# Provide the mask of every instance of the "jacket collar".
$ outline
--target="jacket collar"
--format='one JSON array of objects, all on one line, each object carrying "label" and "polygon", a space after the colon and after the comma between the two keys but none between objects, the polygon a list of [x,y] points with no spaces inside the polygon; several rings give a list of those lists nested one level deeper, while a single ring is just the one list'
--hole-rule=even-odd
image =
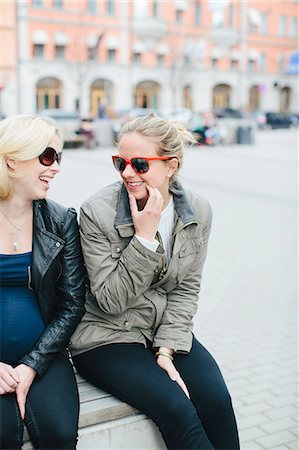
[{"label": "jacket collar", "polygon": [[[128,194],[124,183],[122,183],[116,207],[116,215],[114,225],[118,230],[123,237],[128,237],[134,235],[134,229],[129,203]],[[197,220],[194,210],[186,193],[181,183],[176,181],[171,184],[169,191],[173,194],[174,206],[175,210],[179,217],[182,226]]]},{"label": "jacket collar", "polygon": [[[39,289],[43,277],[47,271],[53,260],[64,247],[64,240],[55,234],[52,226],[46,223],[46,218],[45,209],[48,209],[46,205],[41,201],[33,201],[34,221],[33,246],[32,272],[33,286],[38,289]],[[50,214],[48,210],[46,214]]]}]

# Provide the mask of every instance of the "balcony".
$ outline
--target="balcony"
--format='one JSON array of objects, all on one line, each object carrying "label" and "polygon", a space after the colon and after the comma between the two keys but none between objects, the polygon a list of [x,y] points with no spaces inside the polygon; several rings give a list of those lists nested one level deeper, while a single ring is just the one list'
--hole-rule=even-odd
[{"label": "balcony", "polygon": [[135,17],[132,22],[132,31],[141,38],[151,38],[158,39],[163,37],[166,33],[166,25],[164,21],[155,17]]},{"label": "balcony", "polygon": [[209,36],[213,45],[219,45],[223,47],[229,47],[233,46],[237,44],[239,40],[239,34],[237,30],[231,28],[223,27],[214,27],[210,29]]}]

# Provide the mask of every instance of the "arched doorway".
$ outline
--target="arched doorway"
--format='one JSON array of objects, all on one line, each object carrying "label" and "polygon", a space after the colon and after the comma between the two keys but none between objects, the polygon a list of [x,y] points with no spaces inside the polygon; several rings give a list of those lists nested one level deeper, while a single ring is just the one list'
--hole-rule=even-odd
[{"label": "arched doorway", "polygon": [[90,91],[90,112],[94,117],[98,117],[98,113],[105,115],[110,113],[108,112],[112,109],[113,101],[113,83],[106,79],[97,79],[91,84]]},{"label": "arched doorway", "polygon": [[184,107],[192,110],[193,109],[192,94],[192,89],[190,85],[186,85],[183,90],[183,105]]},{"label": "arched doorway", "polygon": [[291,88],[286,86],[287,87],[283,87],[280,92],[280,111],[283,112],[289,112],[290,110],[291,99],[291,95],[292,91]]},{"label": "arched doorway", "polygon": [[249,106],[248,104],[249,110],[250,112],[254,112],[259,110],[260,108],[260,93],[259,86],[255,85],[251,87],[249,93]]},{"label": "arched doorway", "polygon": [[135,89],[134,97],[134,101],[135,107],[140,108],[151,108],[155,109],[159,107],[159,102],[160,86],[157,82],[151,81],[145,81],[138,83]]},{"label": "arched doorway", "polygon": [[231,107],[230,106],[231,92],[231,88],[229,85],[225,84],[217,84],[213,89],[213,97],[212,101],[213,107],[214,109]]},{"label": "arched doorway", "polygon": [[39,81],[36,86],[36,108],[37,112],[50,108],[61,108],[62,106],[61,95],[62,97],[62,85],[61,81],[55,78],[50,77],[44,78]]}]

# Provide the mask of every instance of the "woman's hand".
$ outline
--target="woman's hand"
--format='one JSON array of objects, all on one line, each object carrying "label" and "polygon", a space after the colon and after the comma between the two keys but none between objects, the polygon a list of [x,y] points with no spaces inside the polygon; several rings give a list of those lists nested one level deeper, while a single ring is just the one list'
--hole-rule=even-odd
[{"label": "woman's hand", "polygon": [[131,213],[135,229],[136,235],[150,241],[154,240],[158,227],[164,202],[162,195],[158,189],[147,186],[149,196],[144,208],[139,211],[137,205],[135,197],[131,193],[129,197]]},{"label": "woman's hand", "polygon": [[22,420],[24,420],[25,414],[25,407],[27,395],[33,381],[36,375],[35,370],[28,366],[24,364],[19,364],[15,369],[20,380],[15,390],[17,398],[17,402]]},{"label": "woman's hand", "polygon": [[15,391],[20,381],[20,379],[16,371],[11,365],[1,362],[0,363],[0,395],[11,393]]},{"label": "woman's hand", "polygon": [[[168,375],[172,381],[177,382],[177,383],[181,388],[190,400],[190,396],[187,388],[184,382],[179,373],[175,367],[173,362],[171,358],[172,353],[173,352],[168,349],[161,347],[159,350],[159,352],[163,353],[157,356],[157,364],[164,370],[168,373]],[[163,355],[164,354],[169,354],[169,356]]]}]

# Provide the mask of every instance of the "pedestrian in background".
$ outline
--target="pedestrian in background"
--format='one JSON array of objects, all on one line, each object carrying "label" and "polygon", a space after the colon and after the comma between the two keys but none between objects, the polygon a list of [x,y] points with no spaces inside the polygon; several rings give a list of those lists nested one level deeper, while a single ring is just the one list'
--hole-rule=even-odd
[{"label": "pedestrian in background", "polygon": [[181,124],[162,119],[153,114],[125,123],[120,138],[118,155],[113,156],[114,167],[120,172],[122,180],[103,189],[83,203],[80,219],[82,249],[90,281],[91,292],[88,298],[85,314],[72,338],[73,359],[78,371],[90,382],[143,412],[157,424],[169,449],[222,449],[233,450],[239,448],[237,428],[230,397],[219,369],[213,358],[192,334],[192,321],[196,311],[212,216],[210,205],[204,198],[185,190],[176,177],[182,163],[185,144],[192,141],[192,137]]},{"label": "pedestrian in background", "polygon": [[25,423],[34,448],[53,449],[75,449],[77,441],[79,402],[75,377],[66,349],[71,335],[84,313],[85,285],[84,267],[75,210],[66,208],[52,201],[46,200],[46,195],[55,176],[59,173],[63,145],[60,132],[53,121],[44,117],[20,115],[5,119],[0,124],[0,276],[0,403],[1,449],[20,449],[22,445],[23,428]]},{"label": "pedestrian in background", "polygon": [[106,114],[106,109],[105,102],[103,100],[99,99],[98,106],[98,118],[103,119],[107,117]]}]

